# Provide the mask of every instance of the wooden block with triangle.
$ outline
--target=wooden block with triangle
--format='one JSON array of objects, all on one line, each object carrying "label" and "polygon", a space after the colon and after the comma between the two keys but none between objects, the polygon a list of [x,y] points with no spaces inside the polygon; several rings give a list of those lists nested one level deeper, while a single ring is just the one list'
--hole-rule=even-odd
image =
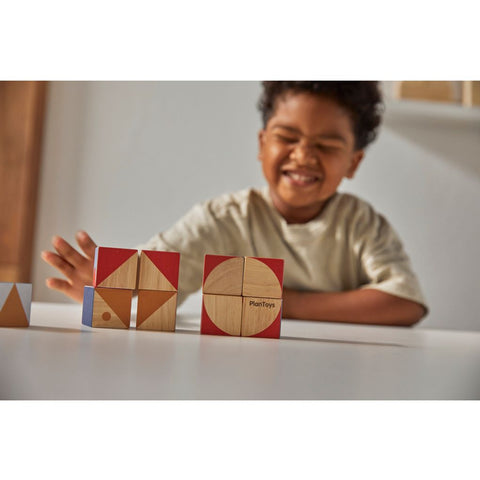
[{"label": "wooden block with triangle", "polygon": [[140,330],[175,331],[176,321],[177,300],[180,254],[176,252],[156,251],[143,250],[140,254],[140,258],[136,328]]},{"label": "wooden block with triangle", "polygon": [[177,292],[172,291],[150,290],[139,290],[138,294],[136,328],[140,330],[175,331],[176,321],[177,299]]},{"label": "wooden block with triangle", "polygon": [[154,251],[143,250],[140,254],[138,286],[138,290],[157,290],[175,292],[178,290],[179,269],[180,254],[176,252]]},{"label": "wooden block with triangle", "polygon": [[90,327],[127,329],[130,327],[131,309],[133,290],[113,288],[106,288],[87,286],[84,289],[84,294],[82,318],[82,324]]},{"label": "wooden block with triangle", "polygon": [[95,287],[111,288],[128,289],[132,290],[136,289],[137,279],[138,251],[133,249],[125,249],[105,247],[97,247],[95,251],[93,285]]},{"label": "wooden block with triangle", "polygon": [[30,323],[30,317],[32,294],[32,284],[28,283],[0,283],[0,327],[28,327]]}]

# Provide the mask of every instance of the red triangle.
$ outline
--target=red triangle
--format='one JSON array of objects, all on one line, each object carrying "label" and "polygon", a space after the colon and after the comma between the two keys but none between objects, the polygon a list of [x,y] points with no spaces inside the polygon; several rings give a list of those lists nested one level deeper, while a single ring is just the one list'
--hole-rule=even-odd
[{"label": "red triangle", "polygon": [[176,252],[156,251],[148,251],[142,250],[145,254],[172,285],[176,289],[178,290],[179,264],[180,258],[180,254]]},{"label": "red triangle", "polygon": [[97,247],[95,257],[95,261],[93,282],[93,286],[98,286],[118,268],[130,258],[134,255],[138,254],[138,250],[103,247]]}]

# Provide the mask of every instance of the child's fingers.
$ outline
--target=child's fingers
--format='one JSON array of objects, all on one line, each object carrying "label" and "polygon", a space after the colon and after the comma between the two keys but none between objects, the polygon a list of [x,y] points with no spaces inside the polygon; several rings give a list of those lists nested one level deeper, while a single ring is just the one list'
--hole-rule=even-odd
[{"label": "child's fingers", "polygon": [[42,259],[47,263],[58,270],[68,278],[72,279],[75,273],[75,268],[69,263],[64,259],[58,255],[52,252],[47,251],[43,251],[41,254]]},{"label": "child's fingers", "polygon": [[93,260],[95,255],[95,250],[97,246],[90,236],[84,231],[79,231],[76,235],[76,239],[78,244],[82,250],[90,260]]},{"label": "child's fingers", "polygon": [[56,290],[68,296],[74,300],[78,302],[83,302],[83,292],[80,292],[71,285],[68,281],[56,278],[47,278],[46,283],[47,287],[51,289]]},{"label": "child's fingers", "polygon": [[58,236],[54,236],[52,239],[52,244],[57,252],[58,252],[59,256],[65,260],[74,267],[83,267],[88,260],[84,257],[67,242],[62,238]]}]

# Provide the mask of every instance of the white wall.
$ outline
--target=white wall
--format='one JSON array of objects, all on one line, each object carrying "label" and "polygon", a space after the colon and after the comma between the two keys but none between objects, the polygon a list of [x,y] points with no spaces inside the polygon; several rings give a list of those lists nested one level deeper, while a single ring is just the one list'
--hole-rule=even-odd
[{"label": "white wall", "polygon": [[44,280],[55,272],[39,258],[41,250],[48,249],[51,235],[60,234],[73,243],[75,230],[84,229],[91,233],[98,244],[125,247],[135,246],[168,227],[195,203],[222,193],[263,184],[259,163],[256,159],[258,130],[260,126],[260,118],[256,111],[256,102],[261,89],[257,82],[51,82],[49,95],[36,235],[36,261],[34,265],[34,299],[48,301],[68,301],[62,295],[48,290]]},{"label": "white wall", "polygon": [[[261,89],[258,82],[79,82],[55,82],[50,85],[36,240],[37,255],[34,267],[34,299],[46,301],[66,301],[61,295],[50,291],[44,285],[44,279],[54,271],[40,260],[39,251],[48,248],[50,237],[57,232],[73,242],[74,231],[81,228],[88,230],[99,244],[125,247],[134,246],[170,225],[196,202],[226,192],[264,183],[256,160],[257,136],[260,120],[255,106]],[[417,104],[405,104],[388,107],[385,125],[378,140],[369,150],[356,179],[343,184],[342,190],[353,192],[370,201],[387,216],[400,234],[415,266],[431,308],[430,314],[420,325],[432,328],[480,329],[480,255],[476,252],[480,232],[480,114],[468,112],[457,107],[430,107]]]}]

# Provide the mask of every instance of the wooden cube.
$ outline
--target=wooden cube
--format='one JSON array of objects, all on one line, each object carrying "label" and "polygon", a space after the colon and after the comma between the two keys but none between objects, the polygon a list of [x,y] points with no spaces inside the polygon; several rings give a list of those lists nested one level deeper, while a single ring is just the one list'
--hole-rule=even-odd
[{"label": "wooden cube", "polygon": [[239,336],[241,332],[242,312],[242,296],[215,295],[205,294],[203,296],[201,322],[201,334]]},{"label": "wooden cube", "polygon": [[176,252],[152,251],[144,250],[140,252],[138,290],[157,290],[175,292],[178,290],[179,267],[180,258],[180,254]]},{"label": "wooden cube", "polygon": [[140,330],[175,331],[177,303],[177,293],[169,291],[143,290],[139,290],[138,295],[136,328]]},{"label": "wooden cube", "polygon": [[242,296],[243,279],[244,257],[212,255],[206,254],[204,260],[204,267],[203,286],[202,290],[204,294],[223,295],[235,295]]},{"label": "wooden cube", "polygon": [[104,328],[127,329],[130,327],[131,307],[133,291],[128,289],[106,288],[86,286],[84,289],[84,294],[82,318],[82,324],[92,327],[99,328]]},{"label": "wooden cube", "polygon": [[0,327],[28,327],[30,323],[30,317],[32,294],[32,284],[28,283],[0,283]]},{"label": "wooden cube", "polygon": [[280,338],[282,308],[282,299],[268,298],[243,297],[242,321],[241,336],[247,336],[269,338]]},{"label": "wooden cube", "polygon": [[242,295],[248,297],[255,297],[282,298],[283,286],[284,259],[251,257],[246,257],[244,263],[243,286]]},{"label": "wooden cube", "polygon": [[138,251],[133,249],[125,249],[105,247],[97,247],[95,251],[94,267],[93,286],[107,288],[131,289],[132,290],[136,289],[137,279]]}]

